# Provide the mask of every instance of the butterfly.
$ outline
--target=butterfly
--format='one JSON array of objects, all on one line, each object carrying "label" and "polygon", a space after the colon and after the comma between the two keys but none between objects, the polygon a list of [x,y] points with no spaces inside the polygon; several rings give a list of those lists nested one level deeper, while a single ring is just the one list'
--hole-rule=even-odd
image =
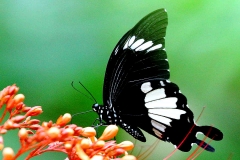
[{"label": "butterfly", "polygon": [[186,152],[191,150],[193,142],[206,150],[213,152],[214,148],[197,138],[196,133],[202,133],[212,139],[217,140],[221,140],[223,136],[222,132],[218,129],[211,126],[199,126],[195,124],[193,113],[187,105],[187,99],[180,91],[178,86],[169,80],[170,76],[169,65],[165,48],[165,38],[168,21],[167,13],[165,9],[158,9],[143,18],[130,30],[120,39],[113,51],[108,62],[105,74],[103,89],[103,105],[94,104],[92,108],[99,115],[99,119],[101,123],[118,125],[136,139],[145,143],[146,139],[141,129],[161,140],[169,142],[176,146],[180,150]]}]

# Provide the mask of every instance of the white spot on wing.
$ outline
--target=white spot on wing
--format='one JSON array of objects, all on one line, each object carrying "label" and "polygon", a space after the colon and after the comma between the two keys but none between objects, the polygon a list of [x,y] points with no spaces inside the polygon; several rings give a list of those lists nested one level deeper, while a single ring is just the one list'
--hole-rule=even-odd
[{"label": "white spot on wing", "polygon": [[146,94],[146,96],[144,100],[146,101],[144,102],[147,102],[159,99],[164,98],[166,97],[165,90],[166,89],[160,88],[162,89],[157,89],[150,92]]},{"label": "white spot on wing", "polygon": [[152,51],[158,49],[162,47],[162,44],[158,44],[148,49],[147,52]]},{"label": "white spot on wing", "polygon": [[148,113],[149,117],[157,121],[158,122],[165,124],[169,126],[171,126],[170,123],[172,120],[168,118],[161,116],[149,113],[149,115]]},{"label": "white spot on wing", "polygon": [[153,42],[151,41],[149,41],[143,44],[134,50],[137,51],[142,51],[152,46],[153,44]]},{"label": "white spot on wing", "polygon": [[143,83],[141,86],[141,91],[145,93],[146,93],[152,90],[154,88],[151,87],[151,83],[149,82],[145,82],[147,83]]},{"label": "white spot on wing", "polygon": [[176,101],[177,103],[177,98],[173,97],[169,97],[171,98],[160,99],[160,100],[151,101],[145,104],[146,107],[149,108],[177,108]]},{"label": "white spot on wing", "polygon": [[131,46],[134,41],[136,37],[134,36],[132,36],[128,43],[128,46]]},{"label": "white spot on wing", "polygon": [[163,125],[154,120],[151,120],[151,124],[154,125],[152,126],[159,130],[163,132],[165,132],[166,126]]},{"label": "white spot on wing", "polygon": [[165,86],[166,85],[162,82],[164,81],[160,81],[161,86]]},{"label": "white spot on wing", "polygon": [[134,36],[130,37],[132,38],[128,38],[123,48],[123,50],[129,48],[127,47],[131,46],[134,41],[136,37]]},{"label": "white spot on wing", "polygon": [[178,109],[149,109],[149,113],[154,113],[152,114],[160,115],[162,116],[171,118],[176,119],[180,119],[180,117],[181,115],[186,113],[186,111]]},{"label": "white spot on wing", "polygon": [[133,45],[129,48],[134,49],[136,48],[144,42],[144,39],[140,39],[138,40],[132,44]]}]

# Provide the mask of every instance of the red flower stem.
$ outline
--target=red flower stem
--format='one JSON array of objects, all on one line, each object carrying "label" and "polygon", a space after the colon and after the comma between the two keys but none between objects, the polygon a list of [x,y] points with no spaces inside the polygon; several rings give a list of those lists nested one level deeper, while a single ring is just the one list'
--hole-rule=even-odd
[{"label": "red flower stem", "polygon": [[[37,148],[35,150],[39,149],[40,148],[44,145],[44,147],[48,145],[50,142],[47,143],[47,141],[42,141],[42,142],[35,144],[34,144],[31,146],[27,148],[26,149],[23,145],[22,147],[17,153],[14,158],[16,159],[17,158],[24,153],[32,149]],[[26,159],[30,156],[32,152],[31,152]]]},{"label": "red flower stem", "polygon": [[3,120],[7,113],[7,109],[5,109],[0,119],[0,123],[2,123]]}]

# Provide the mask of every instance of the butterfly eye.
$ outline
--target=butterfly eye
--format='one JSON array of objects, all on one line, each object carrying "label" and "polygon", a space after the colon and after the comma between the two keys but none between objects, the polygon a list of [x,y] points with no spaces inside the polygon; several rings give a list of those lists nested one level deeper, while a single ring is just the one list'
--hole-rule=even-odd
[{"label": "butterfly eye", "polygon": [[92,107],[93,111],[97,112],[99,109],[99,104],[94,104]]}]

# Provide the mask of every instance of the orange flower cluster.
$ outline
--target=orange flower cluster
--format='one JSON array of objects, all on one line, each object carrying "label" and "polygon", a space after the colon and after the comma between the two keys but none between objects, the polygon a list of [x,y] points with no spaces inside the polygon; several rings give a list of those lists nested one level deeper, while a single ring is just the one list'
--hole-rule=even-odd
[{"label": "orange flower cluster", "polygon": [[[135,156],[128,155],[127,151],[133,149],[134,143],[127,141],[117,144],[113,141],[109,140],[115,137],[118,131],[118,127],[114,125],[109,125],[104,131],[101,137],[97,139],[95,129],[91,127],[82,128],[74,124],[67,125],[71,120],[71,115],[67,113],[59,117],[56,123],[51,122],[53,121],[39,123],[41,122],[37,119],[31,119],[32,116],[36,116],[42,113],[42,109],[40,106],[28,107],[23,103],[24,95],[20,94],[15,95],[19,89],[15,84],[7,87],[0,92],[0,110],[5,104],[6,107],[0,120],[0,124],[9,111],[9,119],[2,125],[0,125],[0,149],[3,150],[3,160],[15,160],[24,153],[31,151],[25,159],[27,160],[48,151],[52,151],[63,152],[67,154],[69,160],[107,160],[111,159],[126,160],[135,160]],[[15,155],[14,151],[9,147],[4,148],[2,134],[6,134],[9,129],[19,129],[18,135],[21,147]],[[121,155],[126,155],[121,158],[116,158]]]}]

